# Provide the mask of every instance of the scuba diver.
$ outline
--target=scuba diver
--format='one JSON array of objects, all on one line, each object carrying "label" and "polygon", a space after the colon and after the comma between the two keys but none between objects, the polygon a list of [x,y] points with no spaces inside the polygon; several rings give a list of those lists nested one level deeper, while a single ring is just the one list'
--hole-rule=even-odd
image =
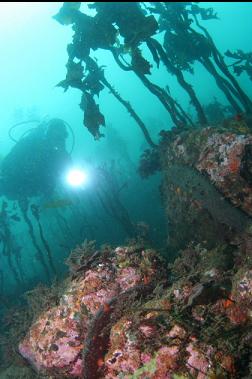
[{"label": "scuba diver", "polygon": [[70,126],[62,120],[55,118],[46,123],[41,123],[36,127],[28,131],[17,141],[15,145],[1,163],[0,168],[0,195],[4,195],[11,200],[18,200],[23,198],[27,198],[44,195],[46,197],[52,195],[64,172],[71,163],[71,157],[66,148],[66,140],[68,136],[66,125]]}]

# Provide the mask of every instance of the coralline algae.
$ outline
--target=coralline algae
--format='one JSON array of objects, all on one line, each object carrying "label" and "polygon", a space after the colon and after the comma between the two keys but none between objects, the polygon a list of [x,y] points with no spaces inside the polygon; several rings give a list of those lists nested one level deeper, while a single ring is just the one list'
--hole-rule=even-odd
[{"label": "coralline algae", "polygon": [[61,375],[68,377],[80,377],[83,368],[82,361],[82,352],[85,347],[85,338],[87,334],[90,321],[99,310],[104,306],[106,312],[106,306],[110,300],[116,297],[121,293],[140,284],[146,284],[154,280],[157,275],[157,265],[158,259],[155,253],[147,250],[140,253],[126,248],[117,248],[114,254],[109,258],[104,259],[101,257],[95,268],[89,269],[70,282],[67,289],[61,298],[59,305],[45,311],[40,316],[32,326],[24,339],[19,346],[19,351],[30,363],[36,370],[36,371],[57,376]]}]

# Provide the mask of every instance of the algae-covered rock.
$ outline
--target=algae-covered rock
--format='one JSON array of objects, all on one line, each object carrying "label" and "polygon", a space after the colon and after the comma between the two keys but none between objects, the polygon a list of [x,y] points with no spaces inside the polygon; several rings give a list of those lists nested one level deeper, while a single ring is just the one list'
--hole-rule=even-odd
[{"label": "algae-covered rock", "polygon": [[81,377],[83,369],[82,351],[86,346],[86,339],[88,335],[90,322],[98,312],[109,313],[110,309],[110,301],[118,298],[121,293],[125,293],[129,290],[136,288],[136,293],[139,287],[145,286],[162,277],[163,270],[160,259],[153,250],[137,250],[133,248],[126,248],[122,247],[103,255],[94,254],[95,258],[93,264],[78,271],[78,275],[71,280],[59,301],[58,305],[50,307],[40,314],[19,346],[19,351],[28,361],[37,372],[55,377]]},{"label": "algae-covered rock", "polygon": [[[231,269],[226,270],[225,265],[219,265],[217,269],[209,257],[213,252],[197,245],[190,247],[190,254],[192,258],[196,256],[197,266],[188,265],[188,250],[183,253],[171,267],[173,271],[179,273],[179,268],[183,265],[187,268],[182,271],[179,279],[175,279],[173,285],[154,292],[153,299],[144,302],[136,307],[132,306],[131,310],[111,327],[109,348],[103,362],[106,379],[124,378],[147,379],[195,378],[199,379],[222,378],[244,378],[249,374],[248,353],[251,342],[252,311],[251,292],[251,270],[245,265],[233,265]],[[218,254],[223,255],[223,249],[219,248]],[[209,270],[211,261],[213,269]]]},{"label": "algae-covered rock", "polygon": [[172,135],[163,142],[162,149],[162,163],[164,174],[162,193],[165,203],[169,223],[168,230],[168,244],[173,251],[186,247],[190,241],[202,242],[206,241],[208,247],[214,247],[221,243],[229,241],[236,235],[242,233],[251,222],[252,208],[252,186],[251,175],[252,137],[250,133],[242,134],[236,130],[231,131],[222,127],[209,127]]},{"label": "algae-covered rock", "polygon": [[243,251],[242,245],[236,245],[231,255],[233,259],[228,261],[230,253],[224,245],[211,250],[201,245],[192,243],[180,255],[170,267],[168,276],[163,262],[153,250],[133,247],[118,248],[104,255],[95,254],[95,260],[87,265],[78,274],[68,279],[66,288],[58,304],[42,312],[38,317],[19,346],[19,351],[28,361],[39,375],[52,378],[113,379],[117,378],[130,379],[158,379],[187,378],[208,379],[218,377],[228,379],[249,376],[249,349],[252,339],[251,329],[252,323],[252,266],[247,258],[252,253]]}]

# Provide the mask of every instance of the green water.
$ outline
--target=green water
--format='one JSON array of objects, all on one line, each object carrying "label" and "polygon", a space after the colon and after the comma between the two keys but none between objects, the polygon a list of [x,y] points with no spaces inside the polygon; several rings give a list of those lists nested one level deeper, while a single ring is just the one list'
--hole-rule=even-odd
[{"label": "green water", "polygon": [[[13,196],[0,190],[0,234],[0,315],[13,303],[23,303],[23,293],[41,283],[49,284],[54,280],[63,278],[67,271],[65,261],[72,249],[85,240],[95,240],[98,246],[107,243],[116,246],[124,243],[131,238],[145,238],[148,244],[165,250],[167,233],[167,223],[159,189],[163,175],[159,172],[143,180],[138,173],[139,157],[149,146],[140,128],[120,102],[105,89],[98,98],[100,108],[106,119],[106,127],[99,128],[105,137],[97,141],[83,125],[83,112],[79,106],[81,95],[77,88],[69,88],[66,94],[57,84],[65,78],[68,55],[66,49],[72,38],[73,32],[71,25],[61,25],[53,18],[63,3],[50,2],[40,3],[24,3],[0,3],[0,48],[1,54],[0,63],[1,75],[0,96],[1,102],[0,123],[0,165],[15,146],[40,125],[47,125],[54,117],[65,121],[67,130],[66,151],[71,157],[71,165],[87,171],[87,183],[79,188],[73,188],[66,181],[58,180],[50,193],[32,194],[34,180],[44,174],[44,166],[36,166],[36,158],[30,174],[25,171],[22,177],[22,161],[27,155],[27,148],[12,165],[18,164]],[[147,128],[153,142],[158,144],[160,130],[169,130],[175,125],[164,105],[143,84],[133,72],[125,72],[116,63],[110,51],[98,49],[91,54],[104,67],[106,78],[116,89],[122,98],[130,103]],[[220,18],[201,22],[211,35],[221,54],[228,50],[233,51],[240,49],[247,53],[251,51],[250,37],[252,33],[252,3],[209,3],[201,5],[205,7],[213,7]],[[198,118],[188,96],[178,83],[174,75],[169,74],[162,63],[157,67],[147,47],[144,43],[141,48],[143,54],[152,64],[151,75],[147,77],[162,88],[168,87],[173,97],[194,121]],[[193,87],[202,106],[212,103],[214,98],[224,106],[229,106],[225,96],[218,87],[215,81],[199,62],[193,63],[194,73],[184,71],[184,77]],[[250,78],[243,72],[237,79],[243,90],[251,97],[252,91]],[[81,10],[92,16],[95,11],[89,9],[86,3],[82,3]],[[162,44],[164,35],[163,31],[157,31],[154,37]],[[32,192],[27,195],[22,190],[23,183],[27,183]],[[33,159],[28,153],[28,166]],[[47,164],[53,162],[47,157]],[[233,109],[229,115],[236,113]],[[62,176],[65,169],[62,165]]]}]

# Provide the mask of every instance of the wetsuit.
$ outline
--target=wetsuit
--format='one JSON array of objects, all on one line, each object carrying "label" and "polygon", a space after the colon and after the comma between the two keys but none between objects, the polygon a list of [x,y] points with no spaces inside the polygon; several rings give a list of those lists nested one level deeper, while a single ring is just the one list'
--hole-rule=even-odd
[{"label": "wetsuit", "polygon": [[68,165],[70,165],[71,159],[65,148],[65,136],[54,138],[45,132],[44,128],[38,127],[21,139],[12,149],[2,162],[0,169],[0,195],[4,195],[13,200],[23,198],[41,195],[50,196],[53,192],[62,175],[63,175]]}]

